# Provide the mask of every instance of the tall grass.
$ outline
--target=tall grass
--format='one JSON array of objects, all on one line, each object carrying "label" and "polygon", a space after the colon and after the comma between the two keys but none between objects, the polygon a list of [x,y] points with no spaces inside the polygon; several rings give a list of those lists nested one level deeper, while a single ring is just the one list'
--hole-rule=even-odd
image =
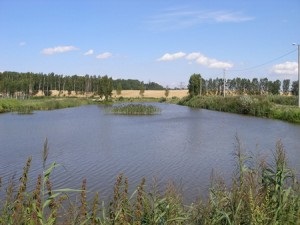
[{"label": "tall grass", "polygon": [[92,101],[88,99],[74,98],[35,98],[33,99],[26,99],[22,100],[14,99],[0,99],[0,113],[9,112],[17,112],[22,114],[26,114],[31,113],[35,110],[49,110],[65,108],[78,106],[92,103]]},{"label": "tall grass", "polygon": [[[203,96],[187,97],[182,99],[179,103],[180,105],[184,105],[192,107],[227,112],[249,115],[259,117],[270,118],[282,120],[294,123],[300,123],[300,110],[298,107],[288,104],[294,104],[294,98],[286,96],[277,97],[273,96],[250,96],[246,95],[244,96],[229,96],[225,97],[219,96]],[[280,102],[285,105],[279,105]]]},{"label": "tall grass", "polygon": [[[104,224],[111,225],[132,224],[137,225],[148,224],[152,225],[161,224],[221,224],[300,224],[300,186],[292,170],[288,167],[285,150],[281,142],[277,142],[272,160],[265,160],[257,161],[245,153],[238,137],[234,156],[236,164],[235,172],[232,177],[230,186],[226,185],[224,180],[216,175],[212,177],[208,198],[204,199],[199,198],[189,205],[185,205],[181,193],[172,182],[168,184],[164,192],[159,192],[157,186],[148,187],[144,178],[133,193],[129,193],[128,189],[129,181],[122,173],[117,177],[113,190],[113,196],[107,205],[99,200],[99,194],[95,193],[92,201],[87,201],[88,188],[88,181],[84,179],[80,190],[68,189],[54,190],[51,180],[51,174],[58,165],[54,162],[47,168],[46,163],[48,152],[47,140],[44,145],[43,162],[43,171],[36,179],[35,190],[27,190],[28,176],[32,158],[28,158],[17,184],[13,177],[4,189],[0,178],[0,189],[5,195],[0,201],[0,224],[27,224],[34,225],[67,224]],[[70,192],[77,193],[75,200],[69,196]]]}]

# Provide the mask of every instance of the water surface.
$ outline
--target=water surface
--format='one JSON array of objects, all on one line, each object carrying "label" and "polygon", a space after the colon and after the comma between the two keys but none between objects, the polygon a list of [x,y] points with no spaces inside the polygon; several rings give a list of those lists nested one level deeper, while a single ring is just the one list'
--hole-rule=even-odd
[{"label": "water surface", "polygon": [[197,196],[207,193],[213,169],[226,179],[231,176],[234,168],[233,154],[236,144],[236,135],[240,139],[245,150],[256,156],[271,155],[277,141],[281,139],[288,153],[290,164],[300,172],[300,126],[280,121],[198,109],[193,109],[183,106],[155,103],[162,110],[160,115],[146,116],[134,116],[112,115],[106,113],[105,107],[93,105],[49,111],[40,111],[30,115],[4,114],[0,115],[0,175],[6,181],[14,175],[19,177],[28,156],[32,156],[33,160],[30,177],[33,182],[42,170],[42,153],[44,141],[47,137],[50,150],[48,163],[55,161],[61,165],[54,171],[53,182],[56,188],[63,187],[80,188],[82,179],[87,178],[88,190],[93,191],[99,191],[102,198],[109,197],[112,193],[116,176],[122,172],[128,178],[132,190],[145,177],[149,186],[155,176],[158,186],[163,187],[169,180],[174,181],[182,190],[186,199],[191,200]]}]

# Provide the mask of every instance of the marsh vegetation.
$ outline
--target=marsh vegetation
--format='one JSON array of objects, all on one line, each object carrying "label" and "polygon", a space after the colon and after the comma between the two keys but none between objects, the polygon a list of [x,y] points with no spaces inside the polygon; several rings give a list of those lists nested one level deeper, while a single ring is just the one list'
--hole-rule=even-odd
[{"label": "marsh vegetation", "polygon": [[225,98],[222,96],[191,96],[184,98],[179,101],[179,104],[195,108],[200,108],[219,111],[249,115],[258,117],[278,119],[294,123],[300,123],[300,109],[296,106],[297,98],[294,96],[255,96],[243,95],[241,96],[226,96]]},{"label": "marsh vegetation", "polygon": [[128,115],[151,115],[160,113],[161,109],[156,106],[147,104],[148,105],[142,104],[124,104],[120,105],[112,106],[111,113],[115,114]]},{"label": "marsh vegetation", "polygon": [[65,108],[74,107],[82,105],[92,104],[93,103],[92,99],[80,98],[56,98],[40,97],[36,97],[34,98],[21,100],[19,99],[14,99],[4,98],[0,99],[0,113],[9,112],[16,112],[22,114],[29,114],[36,110],[49,110]]}]

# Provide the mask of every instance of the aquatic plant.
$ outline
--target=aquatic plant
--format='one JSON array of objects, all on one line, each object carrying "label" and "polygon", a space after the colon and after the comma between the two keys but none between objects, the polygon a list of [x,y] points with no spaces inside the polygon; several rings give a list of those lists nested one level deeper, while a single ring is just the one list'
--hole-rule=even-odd
[{"label": "aquatic plant", "polygon": [[246,95],[244,96],[226,96],[225,98],[221,96],[204,96],[186,97],[179,101],[179,104],[187,106],[196,108],[200,108],[219,111],[243,114],[253,116],[268,118],[278,119],[294,123],[300,123],[300,109],[297,107],[292,105],[279,105],[274,103],[275,101],[278,102],[282,101],[286,104],[291,100],[294,101],[292,97],[290,98],[286,96],[281,97],[263,96],[252,96]]},{"label": "aquatic plant", "polygon": [[115,114],[130,115],[151,115],[160,113],[160,109],[157,107],[152,105],[136,104],[123,104],[121,105],[113,106],[111,110],[111,113]]},{"label": "aquatic plant", "polygon": [[35,110],[49,110],[65,108],[72,107],[89,104],[92,104],[92,101],[90,99],[70,98],[51,98],[43,97],[43,98],[21,99],[23,100],[17,99],[0,99],[0,113],[9,112],[17,112],[20,114],[30,114]]}]

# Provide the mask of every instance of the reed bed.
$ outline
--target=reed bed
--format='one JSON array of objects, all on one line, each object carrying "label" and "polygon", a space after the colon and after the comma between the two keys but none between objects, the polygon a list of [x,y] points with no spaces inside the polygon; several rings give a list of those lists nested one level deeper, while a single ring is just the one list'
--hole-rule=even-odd
[{"label": "reed bed", "polygon": [[31,114],[33,111],[38,110],[49,110],[65,108],[74,107],[82,105],[90,104],[94,103],[90,99],[76,98],[48,98],[44,98],[22,99],[23,100],[13,99],[0,99],[0,113],[9,112],[16,112],[22,114]]},{"label": "reed bed", "polygon": [[241,96],[226,96],[225,98],[222,96],[203,96],[187,97],[180,100],[179,104],[191,107],[198,108],[234,113],[267,118],[277,119],[294,123],[300,123],[300,109],[294,105],[295,101],[294,96],[254,96],[245,95]]},{"label": "reed bed", "polygon": [[160,113],[160,108],[157,107],[152,105],[138,104],[123,104],[121,105],[113,106],[111,110],[111,113],[115,114],[128,115],[151,115]]},{"label": "reed bed", "polygon": [[[122,173],[118,176],[112,191],[113,195],[108,204],[101,201],[99,193],[89,193],[88,188],[88,181],[84,179],[80,189],[72,189],[68,188],[55,190],[51,180],[52,171],[59,165],[54,162],[47,168],[46,163],[49,149],[46,141],[44,145],[43,158],[43,170],[37,178],[35,187],[32,191],[27,189],[28,178],[31,162],[31,156],[27,160],[20,178],[17,183],[13,177],[4,188],[0,177],[0,191],[4,192],[4,197],[0,199],[0,224],[14,225],[25,224],[32,225],[77,224],[126,225],[130,224],[135,225],[147,224],[151,225],[212,224],[222,225],[227,224],[273,224],[300,224],[300,186],[292,170],[288,167],[285,150],[281,142],[277,142],[273,157],[269,162],[262,160],[258,162],[245,153],[238,137],[234,156],[236,164],[235,172],[232,176],[231,185],[227,186],[222,178],[215,175],[211,177],[211,186],[208,191],[208,197],[204,199],[200,198],[188,205],[184,203],[182,194],[173,183],[169,183],[163,192],[159,192],[157,186],[150,186],[146,184],[146,180],[142,179],[133,194],[128,192],[129,181]],[[86,197],[90,194],[94,195],[93,200],[89,202]],[[69,193],[76,194],[77,198],[71,198]]]}]

